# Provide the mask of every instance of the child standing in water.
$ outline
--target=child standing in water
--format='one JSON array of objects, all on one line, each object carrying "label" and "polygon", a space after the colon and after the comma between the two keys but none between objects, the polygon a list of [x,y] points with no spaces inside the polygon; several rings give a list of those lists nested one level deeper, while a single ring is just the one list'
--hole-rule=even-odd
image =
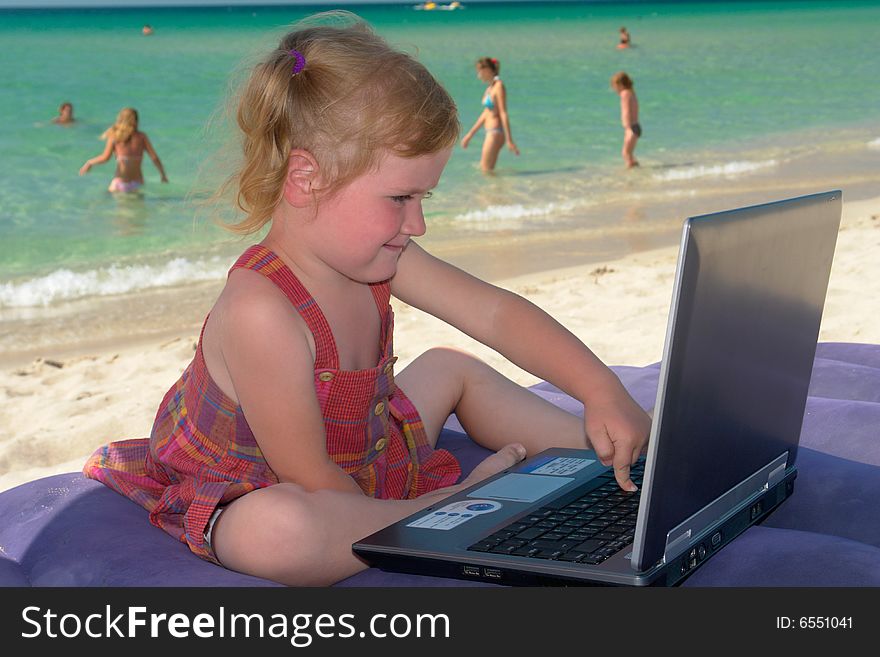
[{"label": "child standing in water", "polygon": [[621,71],[611,77],[611,87],[620,95],[621,122],[624,129],[624,138],[622,150],[622,155],[627,168],[635,167],[639,164],[634,155],[636,144],[642,133],[638,116],[638,101],[633,88],[633,82],[627,73]]},{"label": "child standing in water", "polygon": [[[437,184],[460,130],[452,98],[420,63],[389,46],[363,23],[307,25],[288,33],[252,72],[239,99],[237,118],[242,134],[243,160],[227,182],[246,217],[232,229],[249,234],[270,223],[267,237],[244,252],[230,270],[226,285],[205,321],[193,361],[161,401],[150,438],[114,442],[94,452],[83,471],[148,508],[152,522],[187,544],[194,553],[231,569],[293,585],[329,585],[366,567],[351,551],[351,543],[549,446],[593,447],[627,490],[635,490],[628,471],[645,445],[650,421],[612,372],[569,332],[525,299],[481,281],[430,255],[412,239],[426,233],[422,204]],[[516,363],[584,401],[585,420],[565,412],[505,378],[469,354],[450,349],[430,349],[398,373],[393,367],[391,294],[492,346]],[[435,448],[441,427],[453,411],[475,441],[495,451],[460,484],[460,465],[449,451]]]},{"label": "child standing in water", "polygon": [[159,172],[163,183],[167,184],[168,180],[161,162],[146,134],[138,130],[138,112],[133,108],[125,108],[120,111],[114,124],[103,133],[101,137],[106,140],[105,150],[99,155],[86,161],[79,171],[80,175],[85,175],[93,165],[107,162],[114,152],[117,160],[116,172],[108,188],[109,192],[136,192],[143,186],[144,181],[141,163],[144,151],[148,153]]}]

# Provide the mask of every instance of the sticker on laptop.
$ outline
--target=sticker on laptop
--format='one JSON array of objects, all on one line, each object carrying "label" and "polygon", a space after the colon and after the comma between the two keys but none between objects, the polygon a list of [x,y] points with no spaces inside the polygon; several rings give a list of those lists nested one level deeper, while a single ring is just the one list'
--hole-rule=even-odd
[{"label": "sticker on laptop", "polygon": [[579,458],[571,457],[548,457],[547,459],[533,462],[519,471],[532,474],[558,476],[569,476],[596,462],[594,459]]},{"label": "sticker on laptop", "polygon": [[576,480],[575,479],[557,476],[546,476],[531,474],[509,473],[484,485],[468,494],[469,497],[527,503],[533,502]]},{"label": "sticker on laptop", "polygon": [[432,512],[406,525],[407,527],[411,527],[442,530],[450,530],[477,516],[499,510],[503,505],[499,502],[488,500],[469,500],[454,502]]}]

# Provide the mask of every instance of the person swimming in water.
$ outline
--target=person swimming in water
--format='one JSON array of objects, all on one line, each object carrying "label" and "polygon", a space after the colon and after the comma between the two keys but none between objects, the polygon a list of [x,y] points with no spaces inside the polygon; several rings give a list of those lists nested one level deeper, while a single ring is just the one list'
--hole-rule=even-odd
[{"label": "person swimming in water", "polygon": [[622,26],[619,31],[620,35],[619,41],[617,45],[617,49],[625,49],[631,47],[631,38],[626,27]]},{"label": "person swimming in water", "polygon": [[63,102],[59,108],[59,114],[51,120],[54,123],[64,125],[68,125],[75,122],[73,115],[73,105],[69,102]]},{"label": "person swimming in water", "polygon": [[481,126],[486,129],[481,158],[481,169],[485,172],[493,171],[500,151],[505,142],[510,150],[518,156],[520,152],[512,137],[506,99],[505,87],[499,76],[500,64],[497,59],[485,57],[479,59],[476,64],[477,77],[488,85],[482,100],[483,111],[473,126],[462,139],[461,146],[465,149]]},{"label": "person swimming in water", "polygon": [[101,137],[106,140],[106,146],[101,154],[86,161],[79,171],[79,175],[85,175],[93,165],[106,163],[114,153],[117,161],[116,171],[108,189],[111,192],[135,192],[143,186],[144,181],[141,163],[144,151],[149,155],[160,174],[162,183],[167,183],[168,180],[162,164],[147,135],[138,130],[138,112],[133,108],[125,108],[119,112],[115,123],[104,132]]}]

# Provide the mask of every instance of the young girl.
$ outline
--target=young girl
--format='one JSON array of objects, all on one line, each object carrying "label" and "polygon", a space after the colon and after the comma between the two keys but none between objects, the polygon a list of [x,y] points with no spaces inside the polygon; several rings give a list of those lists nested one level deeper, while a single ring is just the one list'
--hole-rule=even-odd
[{"label": "young girl", "polygon": [[519,155],[519,149],[513,141],[507,107],[505,87],[499,76],[500,64],[497,59],[485,57],[477,60],[476,69],[478,78],[488,85],[482,99],[483,110],[473,126],[462,139],[461,146],[465,149],[481,126],[486,130],[481,157],[481,171],[488,172],[494,170],[502,145],[506,142],[507,146],[514,154]]},{"label": "young girl", "polygon": [[163,166],[147,135],[138,130],[138,112],[133,108],[124,108],[119,113],[115,123],[102,134],[101,138],[107,140],[103,153],[86,161],[79,171],[79,175],[85,175],[93,165],[107,162],[114,152],[117,160],[116,172],[108,188],[109,192],[135,192],[143,186],[144,181],[141,163],[144,151],[148,153],[159,172],[163,183],[168,182]]},{"label": "young girl", "polygon": [[612,88],[620,95],[620,102],[621,122],[624,129],[624,138],[622,150],[622,155],[627,168],[635,167],[639,164],[634,155],[636,144],[642,133],[638,116],[638,101],[633,88],[633,82],[626,72],[621,71],[612,76],[610,83]]},{"label": "young girl", "polygon": [[[237,118],[242,132],[243,162],[230,180],[246,218],[233,228],[249,234],[270,222],[265,240],[247,249],[231,269],[226,286],[206,319],[193,361],[161,402],[150,438],[111,443],[93,454],[83,471],[148,508],[152,522],[188,544],[194,553],[232,569],[293,585],[331,584],[366,567],[351,551],[351,543],[551,445],[594,448],[627,490],[634,490],[628,471],[645,444],[650,421],[611,372],[567,330],[524,299],[478,280],[430,255],[411,239],[426,233],[421,203],[437,184],[459,132],[454,101],[421,64],[390,47],[361,22],[349,25],[311,26],[291,31],[253,71],[240,97]],[[585,420],[564,412],[463,352],[432,348],[399,372],[394,372],[390,294],[451,323],[585,402]],[[477,442],[496,451],[459,485],[460,466],[450,452],[434,448],[442,426],[452,411]]]}]

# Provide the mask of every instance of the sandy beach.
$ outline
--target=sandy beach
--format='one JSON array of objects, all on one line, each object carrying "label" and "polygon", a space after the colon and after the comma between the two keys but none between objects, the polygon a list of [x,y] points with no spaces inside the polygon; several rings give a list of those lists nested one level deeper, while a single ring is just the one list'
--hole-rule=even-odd
[{"label": "sandy beach", "polygon": [[[17,358],[7,357],[0,373],[0,491],[36,478],[79,469],[93,449],[111,440],[148,436],[159,400],[191,360],[202,317],[219,289],[220,282],[193,287],[205,309],[178,320],[166,330],[145,340],[101,340],[98,326],[94,338],[62,351],[46,350],[38,355],[22,349]],[[545,309],[581,339],[607,364],[641,366],[658,361],[661,357],[678,246],[633,253],[617,260],[535,272],[492,282],[516,292]],[[880,321],[875,300],[880,297],[880,198],[845,203],[819,341],[880,343]],[[451,345],[473,352],[523,386],[538,381],[489,349],[430,316],[395,301],[395,344],[401,368],[430,346]]]}]

